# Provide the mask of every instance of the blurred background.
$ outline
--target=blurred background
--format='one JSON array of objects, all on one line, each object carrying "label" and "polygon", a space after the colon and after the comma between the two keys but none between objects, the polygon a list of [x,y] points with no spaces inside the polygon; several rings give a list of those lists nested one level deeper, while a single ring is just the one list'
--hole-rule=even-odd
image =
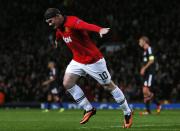
[{"label": "blurred background", "polygon": [[[54,49],[51,43],[53,42],[53,32],[46,24],[43,17],[45,10],[50,7],[54,7],[58,8],[66,15],[74,15],[90,23],[93,23],[103,27],[111,27],[111,32],[102,39],[99,38],[98,34],[90,33],[91,37],[96,43],[104,55],[110,72],[114,81],[122,89],[130,103],[137,102],[143,102],[141,89],[142,85],[142,79],[139,74],[140,69],[142,62],[142,50],[138,45],[138,38],[142,35],[146,35],[150,38],[152,47],[154,49],[156,60],[156,81],[154,87],[159,98],[162,102],[175,103],[180,101],[180,29],[180,0],[142,0],[86,0],[12,0],[0,0],[0,101],[1,105],[4,103],[40,103],[46,101],[46,88],[42,88],[41,84],[48,76],[47,63],[51,60],[55,61],[60,72],[61,81],[63,79],[63,75],[67,65],[70,61],[72,57],[71,53],[67,48],[64,43],[60,43],[58,48]],[[78,82],[87,95],[90,101],[97,102],[114,102],[108,91],[104,90],[96,81],[88,77],[86,78],[81,78]],[[64,91],[63,100],[65,102],[73,101],[72,100],[71,96]]]}]

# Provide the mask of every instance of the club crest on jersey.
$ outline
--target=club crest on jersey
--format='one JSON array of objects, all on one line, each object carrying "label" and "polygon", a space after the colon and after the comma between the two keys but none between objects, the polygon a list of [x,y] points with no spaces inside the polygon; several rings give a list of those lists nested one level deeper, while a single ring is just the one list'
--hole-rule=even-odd
[{"label": "club crest on jersey", "polygon": [[72,40],[70,36],[66,37],[63,36],[63,39],[66,44],[70,43],[71,41],[72,43]]}]

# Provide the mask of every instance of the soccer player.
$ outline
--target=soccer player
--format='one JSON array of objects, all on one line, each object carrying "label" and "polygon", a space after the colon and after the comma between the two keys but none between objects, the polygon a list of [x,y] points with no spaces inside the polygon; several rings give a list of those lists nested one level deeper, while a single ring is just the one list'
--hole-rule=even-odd
[{"label": "soccer player", "polygon": [[143,78],[144,80],[144,84],[142,89],[144,98],[144,102],[145,104],[146,110],[145,112],[141,112],[142,115],[146,115],[151,114],[150,105],[151,101],[153,100],[153,101],[157,106],[157,113],[160,113],[161,107],[160,103],[159,103],[155,97],[154,93],[152,91],[153,82],[154,80],[155,66],[154,61],[155,63],[155,58],[150,45],[150,41],[148,37],[146,36],[141,36],[139,40],[139,46],[143,48],[144,52],[143,53],[143,66],[141,67],[140,74]]},{"label": "soccer player", "polygon": [[84,94],[82,90],[76,83],[80,76],[84,76],[88,74],[92,77],[104,87],[110,91],[113,97],[120,105],[123,111],[124,115],[124,119],[123,128],[130,128],[132,124],[132,114],[131,110],[128,105],[124,95],[118,86],[114,84],[109,73],[107,69],[106,62],[103,56],[95,44],[90,38],[87,31],[91,31],[99,33],[100,37],[102,37],[109,32],[109,28],[103,28],[93,24],[90,24],[82,20],[75,16],[66,16],[61,13],[58,9],[54,8],[50,8],[46,10],[44,15],[47,23],[51,26],[56,30],[56,40],[63,40],[72,52],[73,53],[73,57],[72,61],[68,65],[64,75],[63,84],[66,89],[72,96],[77,103],[85,110],[84,115],[79,124],[85,124],[90,118],[92,116],[96,114],[96,110],[90,103]]},{"label": "soccer player", "polygon": [[44,86],[48,86],[48,93],[47,98],[48,104],[47,109],[44,110],[44,112],[49,112],[49,110],[51,106],[51,104],[53,101],[57,103],[58,107],[60,108],[59,112],[63,112],[64,110],[63,106],[61,102],[61,100],[59,94],[59,92],[60,94],[59,89],[60,91],[59,86],[60,88],[59,83],[60,83],[58,77],[59,79],[59,75],[54,62],[52,61],[51,60],[48,64],[49,74],[49,79],[43,82],[42,85]]}]

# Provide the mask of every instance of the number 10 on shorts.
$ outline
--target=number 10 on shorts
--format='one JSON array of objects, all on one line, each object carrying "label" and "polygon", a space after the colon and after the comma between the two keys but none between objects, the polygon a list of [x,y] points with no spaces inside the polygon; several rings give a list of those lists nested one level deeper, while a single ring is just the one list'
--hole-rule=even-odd
[{"label": "number 10 on shorts", "polygon": [[99,76],[100,76],[102,80],[106,80],[108,77],[107,73],[106,72],[105,70],[103,73],[99,74]]}]

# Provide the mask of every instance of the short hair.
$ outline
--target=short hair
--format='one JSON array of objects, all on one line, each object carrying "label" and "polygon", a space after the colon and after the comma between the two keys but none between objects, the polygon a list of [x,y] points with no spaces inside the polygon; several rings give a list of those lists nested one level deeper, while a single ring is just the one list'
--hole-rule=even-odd
[{"label": "short hair", "polygon": [[147,43],[150,44],[150,39],[146,36],[142,36],[139,38],[143,40]]},{"label": "short hair", "polygon": [[56,16],[59,14],[61,14],[60,10],[56,8],[49,8],[45,11],[44,16],[44,17],[46,20]]},{"label": "short hair", "polygon": [[49,60],[48,65],[51,64],[55,66],[55,62],[54,61],[50,61]]}]

